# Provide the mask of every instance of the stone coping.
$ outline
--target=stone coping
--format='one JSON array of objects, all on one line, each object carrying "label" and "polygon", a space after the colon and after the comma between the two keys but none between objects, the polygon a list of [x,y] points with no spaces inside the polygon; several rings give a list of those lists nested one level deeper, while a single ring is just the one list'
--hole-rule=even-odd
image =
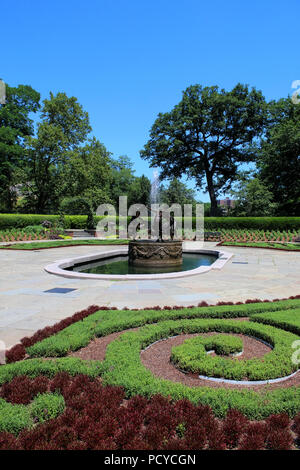
[{"label": "stone coping", "polygon": [[265,385],[279,383],[287,380],[293,377],[297,374],[298,374],[299,370],[298,370],[287,376],[282,377],[273,379],[265,380],[250,381],[244,380],[238,381],[240,380],[232,380],[223,378],[219,378],[211,377],[203,375],[199,375],[199,379],[213,382],[220,383],[235,385],[251,386],[260,385]]},{"label": "stone coping", "polygon": [[170,273],[148,274],[137,274],[117,275],[99,274],[83,273],[71,271],[65,269],[76,265],[74,264],[115,257],[128,254],[128,247],[124,247],[109,251],[95,253],[74,258],[62,259],[55,262],[44,267],[46,272],[60,276],[73,279],[84,279],[115,280],[119,281],[130,280],[147,280],[166,279],[181,278],[205,273],[211,270],[220,270],[234,254],[219,250],[195,249],[183,249],[183,253],[187,253],[208,254],[217,255],[216,261],[209,266],[201,266],[192,270]]}]

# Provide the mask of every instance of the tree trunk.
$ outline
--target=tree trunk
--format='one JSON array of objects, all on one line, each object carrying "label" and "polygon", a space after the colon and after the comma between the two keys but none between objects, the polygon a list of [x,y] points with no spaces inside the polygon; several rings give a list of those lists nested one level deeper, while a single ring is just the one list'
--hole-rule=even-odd
[{"label": "tree trunk", "polygon": [[218,214],[218,206],[214,187],[213,178],[212,172],[210,171],[208,167],[208,162],[205,169],[206,174],[207,184],[209,194],[211,203],[210,212],[210,216],[217,216]]}]

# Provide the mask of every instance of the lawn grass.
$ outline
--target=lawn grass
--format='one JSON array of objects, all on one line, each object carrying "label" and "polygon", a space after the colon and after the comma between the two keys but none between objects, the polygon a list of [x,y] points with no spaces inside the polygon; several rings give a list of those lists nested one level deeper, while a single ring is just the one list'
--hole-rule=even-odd
[{"label": "lawn grass", "polygon": [[64,247],[69,246],[95,245],[123,245],[128,244],[128,240],[122,239],[111,239],[107,240],[91,239],[85,239],[81,240],[51,240],[44,242],[19,243],[15,243],[10,245],[1,245],[0,249],[19,250],[35,250]]}]

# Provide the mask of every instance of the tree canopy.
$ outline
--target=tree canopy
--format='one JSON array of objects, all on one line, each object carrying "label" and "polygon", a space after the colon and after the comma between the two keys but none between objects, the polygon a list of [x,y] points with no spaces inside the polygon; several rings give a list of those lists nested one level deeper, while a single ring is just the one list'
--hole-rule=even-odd
[{"label": "tree canopy", "polygon": [[196,192],[192,189],[188,188],[186,184],[181,181],[177,178],[172,178],[167,186],[161,184],[160,192],[160,196],[161,202],[170,205],[174,203],[178,204],[182,206],[185,204],[196,204]]},{"label": "tree canopy", "polygon": [[[200,189],[208,192],[211,203],[205,203],[205,215],[219,215],[217,199],[231,191],[237,202],[233,215],[300,215],[300,106],[289,97],[267,103],[260,91],[239,83],[229,92],[216,86],[204,87],[195,84],[185,90],[180,101],[171,111],[159,114],[151,129],[149,139],[141,153],[142,158],[148,161],[152,167],[160,167],[162,183],[160,189],[160,202],[170,205],[174,203],[196,205],[196,195],[189,182],[184,184],[181,178],[184,174]],[[76,212],[83,210],[91,215],[101,203],[113,203],[117,209],[120,196],[127,196],[129,206],[135,203],[150,204],[151,181],[145,175],[136,176],[134,164],[126,154],[115,158],[96,137],[91,137],[91,128],[88,114],[74,96],[70,97],[64,92],[52,94],[40,104],[40,94],[28,85],[13,87],[6,85],[6,101],[0,103],[0,211],[9,212],[18,211],[25,212],[52,213],[64,208],[69,212],[76,203]],[[241,177],[241,173],[252,167],[255,174]],[[34,126],[33,114],[39,111],[39,118]]]},{"label": "tree canopy", "polygon": [[198,187],[202,188],[204,181],[211,200],[211,215],[217,214],[217,196],[222,191],[228,190],[237,174],[239,163],[254,161],[255,155],[250,145],[262,132],[265,124],[266,114],[266,104],[262,93],[253,88],[249,91],[247,85],[237,84],[232,90],[228,92],[215,86],[204,88],[200,85],[189,86],[183,93],[182,100],[169,112],[159,114],[150,131],[150,138],[141,152],[141,157],[149,161],[151,166],[159,166],[162,170],[162,177],[179,177],[183,174],[195,177]]},{"label": "tree canopy", "polygon": [[286,99],[282,99],[277,102],[271,102],[269,106],[269,125],[265,136],[261,143],[259,154],[258,165],[260,177],[269,190],[273,194],[275,202],[278,202],[278,214],[283,215],[300,215],[300,108],[299,104],[294,104],[290,98]]},{"label": "tree canopy", "polygon": [[62,192],[63,196],[81,196],[87,198],[95,211],[101,203],[108,203],[112,202],[110,191],[112,181],[111,158],[111,154],[107,150],[103,144],[93,137],[85,145],[74,150],[69,153],[67,161],[63,168],[60,176]]},{"label": "tree canopy", "polygon": [[41,114],[41,122],[38,123],[36,137],[28,137],[26,140],[26,156],[24,169],[25,195],[27,205],[37,212],[44,213],[49,211],[49,207],[54,204],[58,207],[58,199],[61,193],[60,176],[62,166],[68,161],[70,151],[74,151],[86,138],[91,129],[88,115],[82,108],[75,97],[69,97],[64,93],[58,93],[56,96],[50,93],[50,100],[44,99]]},{"label": "tree canopy", "polygon": [[230,213],[231,216],[239,216],[244,217],[250,216],[254,217],[267,216],[271,216],[275,214],[278,205],[274,201],[272,192],[268,190],[268,187],[257,177],[250,179],[243,177],[238,184],[238,189],[232,192],[235,202],[235,207]]},{"label": "tree canopy", "polygon": [[16,192],[14,186],[19,182],[16,177],[16,169],[19,166],[24,154],[24,139],[28,136],[33,135],[34,131],[33,121],[30,116],[33,113],[37,112],[39,108],[40,94],[31,87],[26,85],[20,85],[17,87],[11,87],[6,84],[6,100],[4,104],[0,104],[0,210],[11,211],[16,198]]}]

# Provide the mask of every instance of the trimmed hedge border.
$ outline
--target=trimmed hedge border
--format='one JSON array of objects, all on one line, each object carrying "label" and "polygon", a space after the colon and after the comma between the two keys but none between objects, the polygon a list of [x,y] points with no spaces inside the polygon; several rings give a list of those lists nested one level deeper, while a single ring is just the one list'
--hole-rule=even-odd
[{"label": "trimmed hedge border", "polygon": [[[251,229],[274,230],[289,230],[300,229],[300,217],[205,217],[205,230],[217,230],[222,228],[233,229]],[[23,228],[30,225],[40,225],[44,220],[48,220],[53,223],[59,222],[59,215],[51,214],[0,214],[0,229],[17,228]],[[83,215],[65,215],[66,229],[84,229],[86,226],[87,216]],[[125,218],[120,218],[117,216],[116,221],[118,225],[123,222]],[[196,217],[192,217],[192,224],[194,229],[196,224]],[[104,217],[95,216],[96,223]],[[130,223],[131,217],[127,217],[127,222]]]},{"label": "trimmed hedge border", "polygon": [[[180,332],[191,333],[205,327],[205,323],[209,324],[209,320],[198,320],[175,322],[164,322],[165,331],[157,325],[145,326],[138,332],[127,332],[108,345],[106,351],[106,358],[103,364],[105,369],[101,379],[105,385],[116,385],[124,387],[128,397],[140,394],[148,397],[156,394],[160,394],[166,397],[170,397],[174,400],[188,399],[194,404],[209,405],[218,417],[224,417],[229,409],[236,408],[251,419],[263,419],[271,414],[284,412],[293,417],[300,409],[300,387],[281,388],[270,391],[263,390],[259,392],[248,390],[234,390],[222,388],[198,387],[189,387],[180,383],[176,383],[155,377],[141,362],[140,353],[148,344],[169,334],[175,334]],[[224,320],[214,320],[215,324],[224,325]],[[225,320],[229,325],[230,320]]]},{"label": "trimmed hedge border", "polygon": [[166,310],[142,310],[137,312],[133,310],[118,310],[116,315],[112,315],[111,312],[100,311],[88,316],[80,322],[76,322],[68,327],[63,329],[59,333],[47,336],[44,340],[37,342],[22,341],[27,353],[31,357],[59,357],[66,356],[69,352],[74,351],[86,346],[94,337],[105,336],[112,333],[149,324],[157,323],[162,320],[172,320],[202,318],[236,318],[240,317],[251,316],[251,314],[277,310],[299,308],[300,306],[300,299],[295,299],[274,303],[263,302],[255,304],[229,306],[201,307],[182,308]]},{"label": "trimmed hedge border", "polygon": [[269,325],[275,326],[291,332],[300,336],[300,309],[293,310],[293,314],[287,315],[287,312],[283,311],[262,313],[251,316],[251,320],[255,322],[262,323]]},{"label": "trimmed hedge border", "polygon": [[[261,246],[263,245],[259,243],[261,242],[249,242],[246,244],[241,243],[237,242],[221,242],[216,245],[217,246],[231,246],[235,247],[252,248],[266,249],[273,250],[289,252],[300,252],[300,244],[299,247],[294,249],[292,248],[284,248],[280,247],[280,242],[278,244],[279,246]],[[270,244],[275,242],[269,242]],[[292,241],[291,244],[293,244]]]},{"label": "trimmed hedge border", "polygon": [[[226,333],[238,333],[247,335],[264,341],[268,343],[273,347],[272,351],[266,354],[261,358],[256,358],[245,360],[233,361],[229,361],[225,358],[208,356],[206,352],[206,344],[213,344],[215,337],[204,338],[198,337],[187,340],[181,345],[172,348],[171,360],[181,369],[210,377],[222,378],[240,381],[246,378],[251,381],[260,381],[276,379],[290,375],[298,369],[298,365],[292,363],[291,359],[292,343],[298,339],[297,335],[265,325],[263,326],[250,322],[238,322],[230,320],[215,320],[211,321],[212,327],[207,319],[202,327],[199,322],[200,331],[196,324],[197,332],[207,332],[214,331]],[[184,323],[184,332],[186,332],[186,326]]]},{"label": "trimmed hedge border", "polygon": [[[165,324],[184,324],[187,331],[194,324],[209,324],[239,323],[239,328],[242,323],[224,319],[251,316],[259,313],[263,314],[272,311],[293,311],[300,307],[299,295],[293,298],[274,302],[248,300],[245,304],[208,306],[184,308],[180,307],[155,307],[151,309],[112,311],[117,309],[93,306],[53,326],[41,330],[30,338],[24,338],[21,343],[8,352],[13,360],[18,356],[24,358],[27,353],[41,358],[28,359],[11,364],[0,366],[0,385],[5,383],[20,375],[31,377],[42,375],[53,377],[59,372],[66,372],[72,375],[84,374],[93,377],[101,376],[104,384],[123,386],[128,397],[138,394],[149,396],[157,393],[166,396],[172,396],[173,400],[187,399],[196,404],[210,405],[217,416],[224,417],[229,409],[236,408],[252,419],[263,419],[271,414],[285,412],[292,416],[300,411],[300,387],[282,388],[270,391],[230,390],[221,388],[215,389],[208,387],[188,387],[182,384],[159,379],[153,376],[150,371],[144,368],[140,360],[140,351],[146,344],[142,335],[150,329],[157,330],[161,338],[161,327]],[[72,357],[64,357],[45,360],[44,357],[65,355],[88,344],[93,337],[105,336],[111,333],[141,326],[143,327],[138,333],[126,332],[107,346],[105,361],[86,361]],[[272,326],[253,324],[261,330],[276,331]],[[277,335],[292,335],[278,329]],[[155,339],[155,335],[151,335],[151,341]],[[21,348],[18,354],[17,348]]]},{"label": "trimmed hedge border", "polygon": [[35,424],[42,423],[57,417],[65,410],[65,402],[63,396],[56,393],[43,393],[36,396],[30,404],[26,406],[21,404],[12,404],[1,398],[0,399],[0,432],[8,432],[16,435],[24,429],[28,429],[33,428]]}]

